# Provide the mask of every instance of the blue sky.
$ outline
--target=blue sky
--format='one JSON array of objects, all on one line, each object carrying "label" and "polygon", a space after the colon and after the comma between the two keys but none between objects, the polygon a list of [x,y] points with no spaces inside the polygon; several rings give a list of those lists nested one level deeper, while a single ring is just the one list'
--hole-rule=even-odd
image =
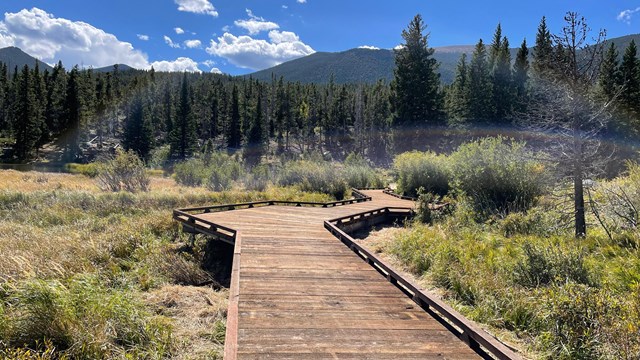
[{"label": "blue sky", "polygon": [[233,74],[245,74],[318,51],[341,51],[361,46],[392,48],[401,43],[401,32],[415,14],[421,13],[428,27],[431,47],[475,44],[480,37],[489,42],[498,21],[514,47],[525,38],[532,44],[540,18],[546,14],[551,32],[558,32],[562,25],[562,18],[566,11],[576,11],[585,16],[592,29],[606,28],[609,38],[640,32],[640,0],[603,1],[588,0],[490,1],[448,1],[410,0],[406,1],[320,0],[256,0],[252,1],[212,0],[113,0],[104,2],[80,0],[3,0],[0,21],[0,47],[15,45],[48,63],[63,61],[67,67],[76,64],[98,67],[119,62],[142,68],[153,66],[158,70],[221,72]]}]

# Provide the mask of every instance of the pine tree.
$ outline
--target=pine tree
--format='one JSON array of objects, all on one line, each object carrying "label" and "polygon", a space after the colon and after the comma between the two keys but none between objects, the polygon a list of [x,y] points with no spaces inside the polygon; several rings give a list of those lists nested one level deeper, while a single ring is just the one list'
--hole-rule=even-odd
[{"label": "pine tree", "polygon": [[392,95],[391,100],[394,113],[394,123],[403,126],[418,126],[428,124],[436,124],[442,119],[443,99],[439,91],[440,82],[437,70],[439,63],[433,58],[434,50],[428,46],[428,33],[423,36],[426,26],[418,13],[410,23],[407,29],[402,31],[402,36],[405,42],[400,49],[395,51],[395,62],[394,79],[392,83]]},{"label": "pine tree", "polygon": [[54,135],[61,133],[67,126],[67,121],[65,107],[67,88],[67,74],[61,62],[58,62],[53,69],[47,85],[47,101],[45,119],[49,131]]},{"label": "pine tree", "polygon": [[64,107],[66,122],[65,121],[66,135],[66,152],[65,156],[68,161],[76,161],[81,155],[80,143],[81,129],[83,125],[82,101],[81,78],[80,72],[76,64],[69,73],[68,77]]},{"label": "pine tree", "polygon": [[515,95],[514,106],[514,110],[517,112],[522,112],[526,110],[526,105],[528,100],[527,85],[529,77],[528,73],[530,67],[528,58],[529,52],[527,45],[525,38],[518,50],[513,68],[513,83]]},{"label": "pine tree", "polygon": [[264,120],[262,102],[262,95],[260,91],[257,96],[255,109],[252,115],[247,136],[247,147],[245,150],[245,157],[250,165],[257,165],[264,154],[264,128],[263,124]]},{"label": "pine tree", "polygon": [[50,139],[48,128],[45,121],[46,103],[46,90],[45,77],[48,76],[48,72],[42,73],[41,74],[38,62],[36,61],[34,68],[32,72],[33,89],[35,101],[35,111],[36,121],[40,128],[40,137],[36,144],[36,151]]},{"label": "pine tree", "polygon": [[41,124],[38,113],[37,104],[34,92],[34,86],[33,77],[27,64],[23,68],[18,78],[17,87],[15,91],[16,96],[13,111],[13,126],[15,140],[14,149],[15,156],[20,160],[27,160],[33,155],[41,136]]},{"label": "pine tree", "polygon": [[614,43],[612,42],[606,52],[600,67],[598,81],[598,94],[602,97],[604,101],[609,101],[613,100],[617,93],[620,81],[620,75],[618,67],[618,52]]},{"label": "pine tree", "polygon": [[125,122],[125,127],[123,137],[123,146],[127,151],[132,150],[138,154],[142,159],[147,159],[153,145],[153,129],[148,115],[149,111],[145,108],[144,99],[144,92],[132,96],[131,104],[129,105],[127,115]]},{"label": "pine tree", "polygon": [[498,24],[490,50],[489,63],[489,67],[491,71],[492,93],[492,104],[494,111],[495,121],[502,122],[511,114],[512,108],[512,93],[511,62],[508,38],[502,36],[501,25]]},{"label": "pine tree", "polygon": [[227,144],[228,148],[235,149],[240,148],[241,144],[241,122],[239,104],[239,97],[237,85],[233,85],[231,100],[229,115],[229,120],[227,128]]},{"label": "pine tree", "polygon": [[468,110],[469,118],[478,123],[487,122],[495,112],[492,106],[492,86],[490,76],[490,71],[488,67],[486,48],[481,38],[476,46],[469,65],[468,72],[467,89],[466,96],[468,104]]},{"label": "pine tree", "polygon": [[0,62],[0,136],[9,136],[8,132],[10,131],[9,117],[7,112],[9,107],[10,100],[9,95],[9,80],[7,70],[7,64]]},{"label": "pine tree", "polygon": [[469,78],[468,71],[467,56],[464,52],[461,56],[456,69],[456,73],[454,81],[448,89],[447,96],[447,111],[449,115],[449,120],[450,124],[460,124],[465,122],[468,118],[468,101],[467,97],[468,93],[468,82]]},{"label": "pine tree", "polygon": [[620,67],[620,84],[622,88],[619,101],[621,108],[628,126],[637,132],[640,131],[638,127],[640,120],[640,62],[637,56],[637,47],[633,39],[625,50]]},{"label": "pine tree", "polygon": [[389,135],[391,123],[391,113],[389,101],[389,87],[380,79],[372,89],[369,103],[371,110],[369,113],[371,120],[370,142],[368,147],[369,151],[369,158],[379,164],[388,164],[391,139]]},{"label": "pine tree", "polygon": [[192,112],[188,78],[186,73],[184,73],[181,88],[179,102],[176,111],[176,116],[172,131],[170,135],[170,153],[180,159],[184,159],[191,155],[193,151],[197,146],[196,124]]},{"label": "pine tree", "polygon": [[537,75],[545,75],[552,67],[554,49],[550,31],[548,30],[545,17],[543,17],[538,28],[537,32],[535,45],[533,51],[533,62],[532,66]]}]

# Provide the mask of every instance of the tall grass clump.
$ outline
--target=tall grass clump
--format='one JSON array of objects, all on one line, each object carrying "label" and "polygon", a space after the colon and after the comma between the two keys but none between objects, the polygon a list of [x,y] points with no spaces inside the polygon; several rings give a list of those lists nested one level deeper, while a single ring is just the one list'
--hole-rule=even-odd
[{"label": "tall grass clump", "polygon": [[93,178],[99,175],[99,164],[94,162],[93,163],[83,164],[71,163],[65,164],[65,170],[70,173],[75,174],[81,174]]},{"label": "tall grass clump", "polygon": [[103,190],[116,192],[121,191],[135,192],[140,191],[148,191],[150,182],[149,178],[146,172],[144,164],[140,158],[132,150],[126,151],[118,149],[115,156],[99,163],[97,179],[99,185]]},{"label": "tall grass clump", "polygon": [[524,143],[498,137],[496,138],[487,138],[461,145],[451,156],[452,173],[455,180],[455,186],[469,196],[479,216],[484,216],[499,213],[505,214],[516,211],[525,211],[535,204],[536,199],[544,193],[547,182],[544,166],[533,158],[533,154],[525,149]]},{"label": "tall grass clump", "polygon": [[431,193],[441,195],[446,195],[450,189],[451,172],[448,164],[447,159],[444,155],[438,155],[432,152],[422,152],[414,151],[398,155],[394,160],[393,167],[397,177],[397,190],[404,195],[418,197],[418,189],[423,188],[425,193]]},{"label": "tall grass clump", "polygon": [[237,158],[222,152],[214,152],[208,151],[200,157],[188,160],[175,165],[174,170],[176,182],[182,185],[189,186],[205,186],[213,191],[220,191],[229,190],[235,181],[239,180],[243,176],[245,172],[242,162]]},{"label": "tall grass clump", "polygon": [[344,199],[348,190],[346,182],[343,180],[337,168],[330,163],[304,160],[290,161],[285,163],[279,173],[278,180],[278,184],[282,186],[297,186],[301,191],[314,192],[318,192],[330,195],[339,200]]},{"label": "tall grass clump", "polygon": [[156,317],[150,316],[144,305],[135,298],[132,293],[125,289],[110,289],[103,286],[101,279],[90,275],[82,275],[65,281],[53,280],[36,280],[23,281],[14,285],[10,283],[4,285],[3,290],[4,315],[8,325],[3,329],[2,338],[8,347],[38,349],[46,340],[59,354],[73,358],[84,358],[88,359],[126,357],[162,358],[170,355],[170,336],[171,330],[168,324]]},{"label": "tall grass clump", "polygon": [[342,170],[342,175],[348,186],[354,188],[383,188],[386,184],[380,171],[374,168],[360,155],[352,153],[345,159],[344,166]]}]

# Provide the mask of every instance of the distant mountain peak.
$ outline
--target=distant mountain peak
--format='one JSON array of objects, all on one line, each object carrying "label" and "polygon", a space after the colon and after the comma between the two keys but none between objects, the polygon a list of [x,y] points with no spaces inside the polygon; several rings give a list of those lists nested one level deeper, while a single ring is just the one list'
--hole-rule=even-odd
[{"label": "distant mountain peak", "polygon": [[0,49],[0,62],[7,64],[8,71],[12,72],[16,67],[21,68],[25,65],[29,66],[30,68],[34,68],[37,62],[39,67],[43,72],[46,69],[50,70],[53,68],[45,63],[28,54],[21,49],[14,46],[10,46]]}]

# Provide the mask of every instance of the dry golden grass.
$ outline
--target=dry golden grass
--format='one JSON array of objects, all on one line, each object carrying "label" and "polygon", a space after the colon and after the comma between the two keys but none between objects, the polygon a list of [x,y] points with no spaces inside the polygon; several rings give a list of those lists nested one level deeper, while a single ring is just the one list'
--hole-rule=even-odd
[{"label": "dry golden grass", "polygon": [[224,324],[226,317],[228,294],[227,290],[215,291],[208,287],[166,285],[158,289],[152,290],[144,295],[145,301],[150,304],[156,312],[172,319],[174,326],[173,336],[176,346],[172,357],[180,360],[211,359],[222,358],[224,334]]},{"label": "dry golden grass", "polygon": [[[172,208],[196,205],[231,203],[270,199],[321,201],[329,200],[327,195],[305,193],[292,188],[269,187],[262,192],[237,189],[225,192],[212,192],[203,187],[186,187],[178,185],[172,178],[151,176],[150,191],[132,194],[104,192],[97,187],[95,179],[80,175],[0,170],[0,299],[0,357],[32,358],[38,354],[61,358],[68,356],[72,358],[145,358],[214,359],[220,356],[223,342],[227,292],[177,284],[208,283],[209,275],[200,268],[199,256],[178,251],[186,239],[170,216]],[[111,324],[119,324],[126,331],[107,336],[100,332]],[[60,334],[45,343],[46,334]],[[84,324],[92,324],[91,329],[77,331]]]}]

